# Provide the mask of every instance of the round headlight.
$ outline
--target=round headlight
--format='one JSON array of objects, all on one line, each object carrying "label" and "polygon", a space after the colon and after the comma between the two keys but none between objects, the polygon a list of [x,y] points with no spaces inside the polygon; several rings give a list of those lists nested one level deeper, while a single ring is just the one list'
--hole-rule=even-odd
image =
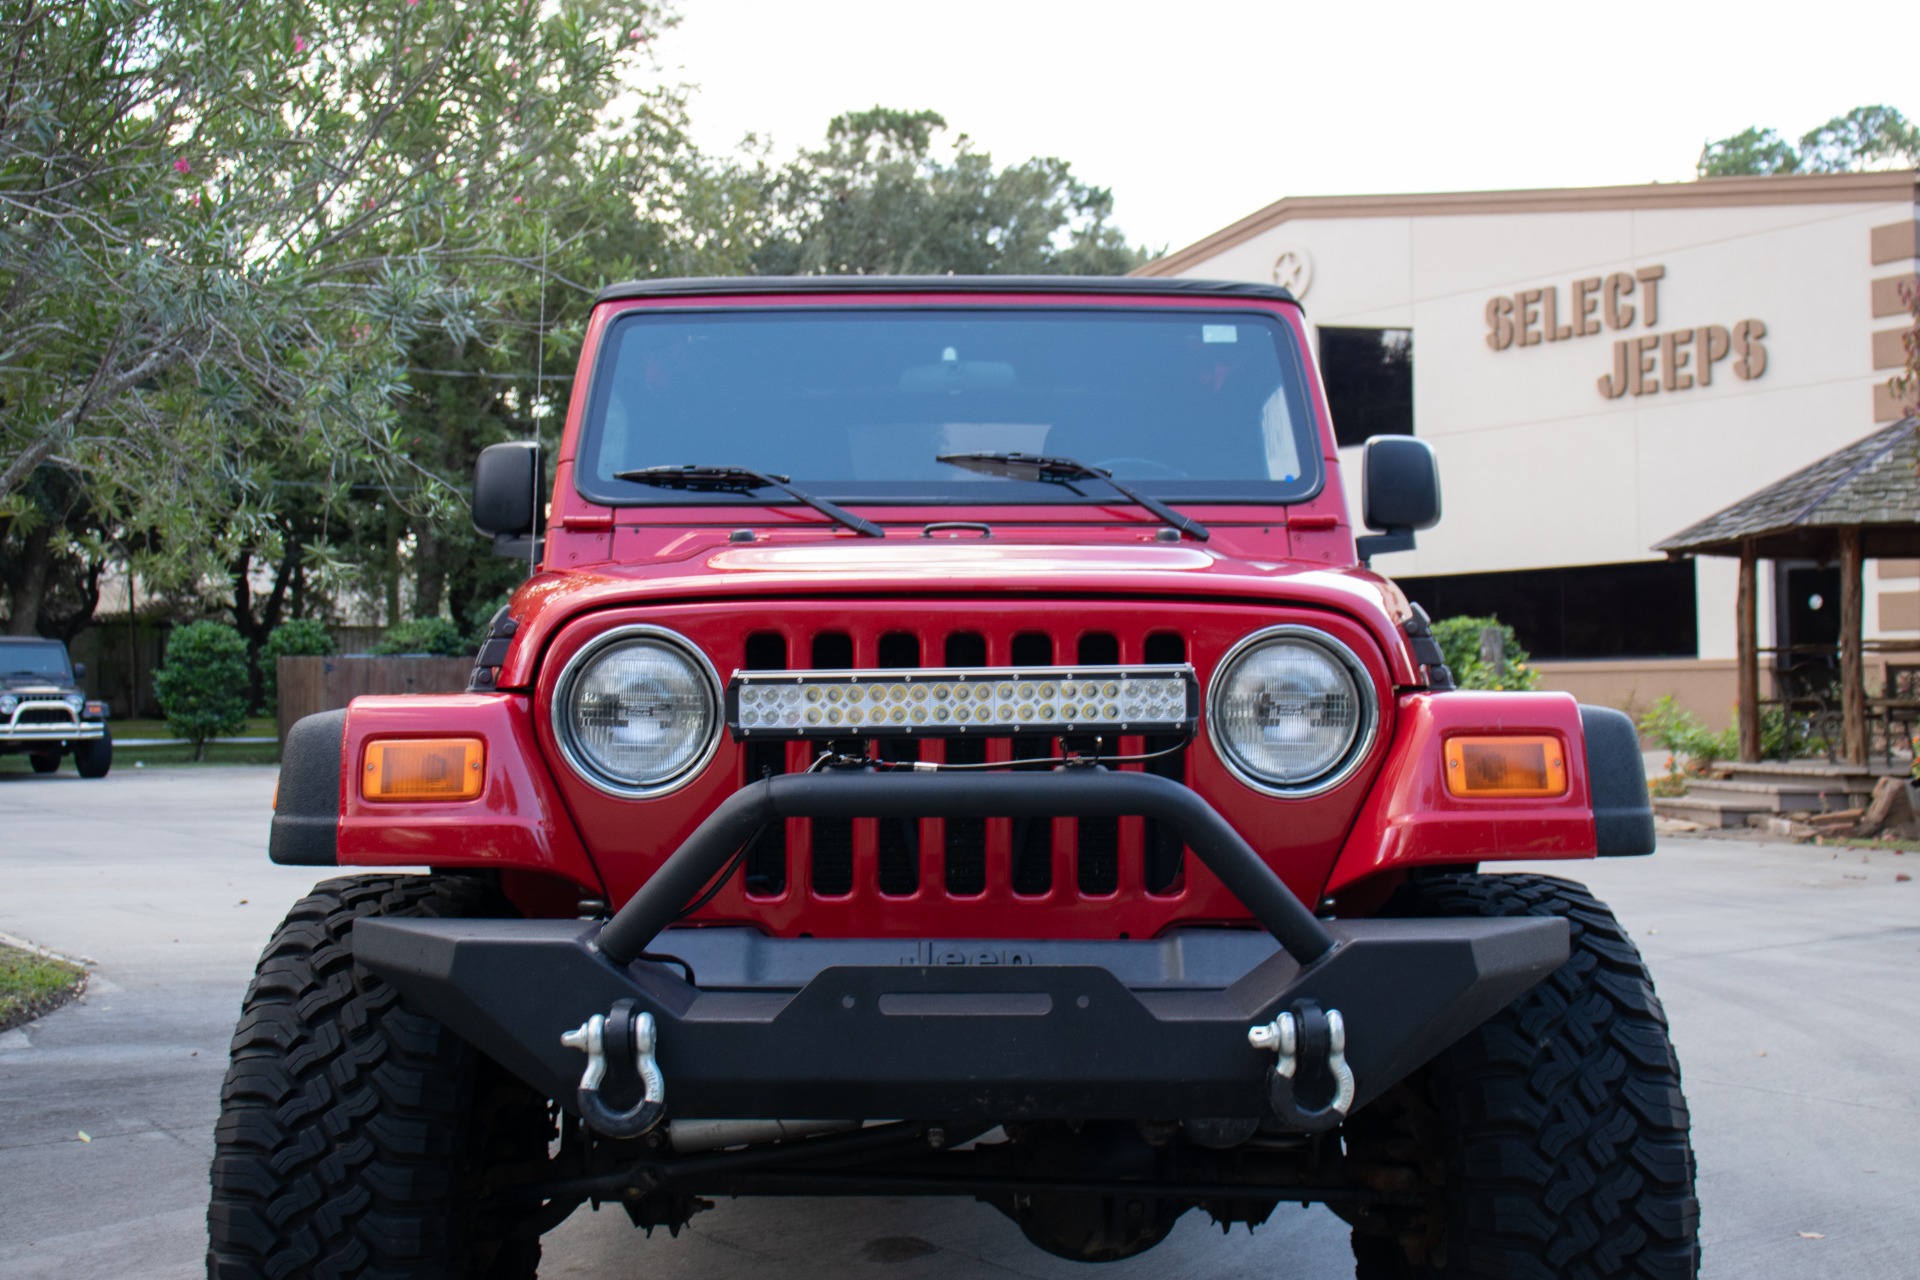
[{"label": "round headlight", "polygon": [[16,696],[11,694],[0,694],[0,715],[12,715],[18,705],[18,700]]},{"label": "round headlight", "polygon": [[1376,721],[1372,684],[1356,655],[1331,637],[1306,627],[1278,627],[1249,636],[1230,652],[1215,674],[1209,694],[1209,733],[1229,766],[1250,785],[1276,794],[1298,796],[1325,791],[1346,778],[1364,755]]},{"label": "round headlight", "polygon": [[628,627],[602,637],[574,656],[558,682],[553,710],[556,731],[567,758],[586,779],[602,789],[629,797],[661,794],[687,781],[708,760],[718,742],[718,680],[711,666],[689,642],[674,634],[654,627]]}]

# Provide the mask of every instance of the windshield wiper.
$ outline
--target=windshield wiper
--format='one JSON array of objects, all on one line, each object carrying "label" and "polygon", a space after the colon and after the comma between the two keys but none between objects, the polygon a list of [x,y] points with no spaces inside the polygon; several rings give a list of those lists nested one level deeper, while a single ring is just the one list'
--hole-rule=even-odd
[{"label": "windshield wiper", "polygon": [[885,538],[885,530],[875,523],[794,487],[786,476],[740,467],[687,465],[683,466],[659,466],[616,472],[613,478],[657,487],[698,491],[749,492],[772,486],[862,536]]},{"label": "windshield wiper", "polygon": [[1025,454],[1021,452],[978,452],[937,455],[937,461],[980,473],[1008,478],[1066,484],[1081,479],[1099,479],[1133,502],[1156,516],[1166,524],[1198,541],[1207,541],[1211,536],[1207,527],[1113,477],[1109,470],[1064,457]]}]

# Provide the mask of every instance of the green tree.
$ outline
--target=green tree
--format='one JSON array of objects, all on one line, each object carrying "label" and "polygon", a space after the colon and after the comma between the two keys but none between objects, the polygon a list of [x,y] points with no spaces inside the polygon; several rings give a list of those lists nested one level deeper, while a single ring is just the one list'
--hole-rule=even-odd
[{"label": "green tree", "polygon": [[1122,274],[1148,259],[1110,224],[1113,203],[1110,191],[1081,182],[1064,159],[1038,158],[1002,168],[960,134],[948,160],[935,153],[937,136],[948,126],[938,113],[877,108],[838,116],[829,125],[825,147],[803,153],[783,169],[760,173],[771,223],[753,255],[753,270],[763,274],[883,273],[1040,274]]},{"label": "green tree", "polygon": [[171,732],[192,742],[196,760],[204,760],[207,740],[232,733],[244,726],[249,705],[247,649],[244,639],[231,626],[205,619],[176,629],[169,636],[163,664],[154,677],[155,691]]},{"label": "green tree", "polygon": [[[1540,675],[1538,669],[1529,665],[1530,653],[1520,645],[1513,628],[1494,617],[1459,616],[1433,622],[1432,631],[1458,687],[1464,689],[1523,691],[1539,688]],[[1481,634],[1488,629],[1497,630],[1503,638],[1504,670],[1498,671],[1481,657]]]},{"label": "green tree", "polygon": [[1786,173],[1837,173],[1920,166],[1920,130],[1897,110],[1883,105],[1861,106],[1802,135],[1796,147],[1771,129],[1754,127],[1703,146],[1696,168],[1699,177],[1747,176]]},{"label": "green tree", "polygon": [[277,626],[267,638],[261,653],[262,695],[259,704],[271,715],[277,709],[277,662],[280,657],[309,656],[331,656],[338,652],[337,642],[324,625],[314,619],[297,619]]},{"label": "green tree", "polygon": [[[527,303],[556,281],[570,296],[592,291],[594,277],[567,274],[583,244],[626,259],[612,274],[644,274],[700,253],[708,231],[665,212],[708,191],[684,141],[677,93],[642,89],[645,47],[666,21],[656,7],[631,0],[422,0],[369,6],[345,0],[296,0],[267,12],[236,0],[120,0],[112,5],[10,4],[0,14],[0,43],[12,68],[0,94],[0,386],[0,550],[41,556],[24,487],[48,468],[76,477],[112,541],[152,583],[197,595],[226,582],[235,618],[256,654],[293,597],[374,560],[345,539],[380,532],[387,561],[420,521],[457,525],[460,477],[420,459],[404,408],[423,353],[465,351],[468,367],[510,364],[556,334]],[[14,626],[36,610],[30,591],[49,574],[24,572],[9,594]],[[554,308],[561,343],[585,307]]]},{"label": "green tree", "polygon": [[1799,150],[1773,130],[1751,127],[1733,136],[1704,144],[1696,168],[1698,177],[1749,176],[1799,172],[1801,165]]}]

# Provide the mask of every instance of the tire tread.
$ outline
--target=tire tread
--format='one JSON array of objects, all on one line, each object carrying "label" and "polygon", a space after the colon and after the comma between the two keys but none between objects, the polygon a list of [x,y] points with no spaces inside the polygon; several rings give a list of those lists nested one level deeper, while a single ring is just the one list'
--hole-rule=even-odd
[{"label": "tire tread", "polygon": [[[233,1035],[210,1177],[208,1274],[214,1280],[320,1280],[364,1276],[448,1280],[473,1274],[459,1169],[474,1127],[471,1116],[489,1065],[436,1020],[404,1009],[395,990],[353,963],[350,939],[354,921],[370,916],[465,917],[506,915],[507,907],[483,881],[460,877],[400,875],[340,878],[323,882],[294,906],[266,946]],[[477,1272],[491,1280],[531,1280],[537,1269],[539,1242],[504,1242]],[[519,1151],[530,1150],[524,1124]],[[530,1090],[518,1102],[524,1117]]]},{"label": "tire tread", "polygon": [[1412,1263],[1381,1237],[1355,1232],[1356,1275],[1362,1280],[1407,1280],[1418,1277],[1564,1277],[1573,1280],[1689,1280],[1699,1273],[1698,1214],[1689,1115],[1663,1009],[1636,948],[1607,907],[1577,882],[1545,875],[1446,873],[1410,880],[1385,907],[1384,915],[1436,917],[1558,916],[1571,925],[1571,956],[1555,973],[1425,1068],[1419,1082],[1445,1133],[1448,1231],[1445,1262]]}]

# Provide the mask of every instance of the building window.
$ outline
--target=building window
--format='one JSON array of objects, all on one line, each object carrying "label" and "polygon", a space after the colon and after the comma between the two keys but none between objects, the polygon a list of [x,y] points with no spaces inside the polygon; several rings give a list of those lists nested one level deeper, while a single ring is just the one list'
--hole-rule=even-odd
[{"label": "building window", "polygon": [[1495,616],[1514,628],[1519,640],[1536,660],[1693,657],[1698,655],[1695,567],[1691,559],[1397,579],[1398,585],[1436,620],[1459,616]]},{"label": "building window", "polygon": [[1372,435],[1414,435],[1412,330],[1408,329],[1321,326],[1318,331],[1321,370],[1338,443],[1342,447],[1362,445]]}]

